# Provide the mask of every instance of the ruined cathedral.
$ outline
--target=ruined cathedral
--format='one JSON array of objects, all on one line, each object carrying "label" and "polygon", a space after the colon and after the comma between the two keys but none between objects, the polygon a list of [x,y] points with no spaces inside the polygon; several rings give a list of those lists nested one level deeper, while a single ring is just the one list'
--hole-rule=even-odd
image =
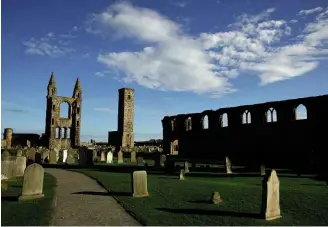
[{"label": "ruined cathedral", "polygon": [[[80,145],[81,112],[82,102],[82,91],[79,77],[77,78],[72,96],[73,97],[65,97],[57,95],[57,90],[55,78],[54,73],[52,73],[48,85],[47,90],[46,115],[45,134],[43,139],[44,145],[50,149],[63,149],[73,147],[79,147]],[[61,117],[61,108],[64,104],[68,105],[68,110],[67,117]]]}]

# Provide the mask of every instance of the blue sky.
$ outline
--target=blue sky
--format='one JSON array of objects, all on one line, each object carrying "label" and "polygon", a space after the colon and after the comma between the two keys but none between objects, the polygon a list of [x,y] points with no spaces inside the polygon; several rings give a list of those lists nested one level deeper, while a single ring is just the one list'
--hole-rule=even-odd
[{"label": "blue sky", "polygon": [[45,126],[46,90],[51,72],[55,72],[58,95],[71,97],[76,79],[80,76],[83,92],[81,141],[92,139],[107,141],[107,131],[117,130],[117,108],[118,88],[129,87],[136,89],[135,102],[135,139],[139,140],[162,137],[161,120],[164,116],[246,104],[326,94],[328,89],[327,63],[328,49],[328,1],[322,0],[302,1],[298,0],[282,1],[250,0],[206,0],[166,1],[140,0],[136,1],[46,0],[2,0],[2,13],[1,110],[1,130],[7,127],[13,128],[15,132],[26,132],[43,133]]}]

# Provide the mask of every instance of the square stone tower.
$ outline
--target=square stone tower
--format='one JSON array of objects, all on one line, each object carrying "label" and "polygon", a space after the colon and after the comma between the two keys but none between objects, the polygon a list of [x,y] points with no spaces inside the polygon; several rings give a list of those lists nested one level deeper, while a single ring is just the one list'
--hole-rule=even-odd
[{"label": "square stone tower", "polygon": [[124,147],[133,148],[134,146],[134,134],[133,130],[134,122],[134,96],[135,92],[134,89],[128,88],[122,88],[118,90],[119,92],[118,113],[118,124],[119,144],[117,145]]}]

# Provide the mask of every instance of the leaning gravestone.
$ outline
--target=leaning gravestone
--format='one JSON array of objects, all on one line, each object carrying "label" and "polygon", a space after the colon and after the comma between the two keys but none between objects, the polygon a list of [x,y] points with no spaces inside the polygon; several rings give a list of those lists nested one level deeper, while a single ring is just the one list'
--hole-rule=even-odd
[{"label": "leaning gravestone", "polygon": [[261,213],[263,217],[267,220],[272,220],[276,219],[281,218],[280,211],[280,205],[279,184],[280,184],[275,170],[272,170],[270,175],[268,174],[263,178],[262,183],[262,198]]},{"label": "leaning gravestone", "polygon": [[107,154],[106,164],[107,163],[109,164],[112,163],[113,159],[113,154],[110,150]]},{"label": "leaning gravestone", "polygon": [[26,200],[40,198],[44,197],[43,190],[44,170],[42,166],[36,163],[29,165],[26,169],[24,173],[24,178],[23,183],[22,194],[19,198],[19,200]]},{"label": "leaning gravestone", "polygon": [[132,163],[136,163],[137,162],[136,157],[136,151],[132,150],[134,151],[131,151],[131,158],[130,162]]},{"label": "leaning gravestone", "polygon": [[132,187],[133,197],[144,197],[149,196],[148,190],[147,187],[147,172],[145,171],[134,171],[132,175]]},{"label": "leaning gravestone", "polygon": [[117,163],[123,163],[123,152],[120,150],[118,153],[118,159]]},{"label": "leaning gravestone", "polygon": [[188,161],[185,161],[184,164],[184,169],[185,173],[189,173],[189,165]]},{"label": "leaning gravestone", "polygon": [[26,157],[22,156],[20,156],[16,158],[16,176],[23,176],[24,174],[24,172],[26,168],[26,161],[27,161]]},{"label": "leaning gravestone", "polygon": [[229,157],[226,157],[226,170],[227,174],[232,174],[231,165],[231,163]]}]

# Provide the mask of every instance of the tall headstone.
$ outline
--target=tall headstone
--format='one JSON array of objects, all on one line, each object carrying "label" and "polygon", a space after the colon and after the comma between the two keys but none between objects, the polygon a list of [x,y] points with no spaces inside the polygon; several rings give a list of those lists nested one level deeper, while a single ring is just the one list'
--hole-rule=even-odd
[{"label": "tall headstone", "polygon": [[165,166],[166,156],[167,155],[162,154],[160,157],[160,164],[163,168]]},{"label": "tall headstone", "polygon": [[68,155],[68,151],[67,150],[63,150],[63,163],[66,163],[67,161]]},{"label": "tall headstone", "polygon": [[56,164],[57,162],[57,156],[56,158],[57,155],[55,150],[51,150],[53,151],[50,151],[49,156],[49,164]]},{"label": "tall headstone", "polygon": [[145,171],[134,171],[132,174],[132,187],[133,197],[144,197],[149,196],[148,190],[147,187],[147,172]]},{"label": "tall headstone", "polygon": [[24,178],[23,183],[22,194],[19,198],[19,200],[26,200],[40,198],[44,197],[43,190],[44,170],[42,166],[36,163],[29,165],[26,169],[24,173]]},{"label": "tall headstone", "polygon": [[34,158],[35,162],[36,163],[41,163],[42,159],[42,157],[41,153],[37,152],[35,154],[35,160]]},{"label": "tall headstone", "polygon": [[185,180],[185,170],[184,169],[180,169],[179,178],[179,180]]},{"label": "tall headstone", "polygon": [[262,198],[261,213],[263,217],[267,220],[272,220],[277,219],[281,217],[280,210],[280,198],[279,191],[280,183],[277,174],[275,170],[271,170],[271,174],[266,174],[262,181]]},{"label": "tall headstone", "polygon": [[231,165],[231,163],[229,157],[226,157],[226,170],[227,174],[232,174]]},{"label": "tall headstone", "polygon": [[266,174],[265,169],[266,171],[265,166],[266,165],[261,165],[260,168],[260,172],[261,176],[267,175]]},{"label": "tall headstone", "polygon": [[116,162],[120,163],[123,163],[123,152],[120,150],[118,153],[118,161]]},{"label": "tall headstone", "polygon": [[184,171],[185,173],[189,173],[189,165],[188,161],[185,161],[184,164]]},{"label": "tall headstone", "polygon": [[113,162],[113,154],[110,150],[107,154],[106,164],[107,163],[109,164]]},{"label": "tall headstone", "polygon": [[136,151],[132,150],[131,153],[131,161],[130,159],[131,163],[136,163],[137,162],[136,157]]},{"label": "tall headstone", "polygon": [[106,161],[106,158],[105,151],[101,151],[101,160],[99,161]]},{"label": "tall headstone", "polygon": [[36,149],[33,147],[29,149],[27,153],[27,157],[28,159],[33,161],[34,162],[35,161]]},{"label": "tall headstone", "polygon": [[16,159],[16,176],[23,176],[24,174],[24,172],[26,168],[26,164],[27,158],[23,156],[18,156]]},{"label": "tall headstone", "polygon": [[86,147],[80,147],[79,152],[79,165],[88,166],[94,165],[93,164],[93,150],[90,150]]},{"label": "tall headstone", "polygon": [[44,149],[42,152],[42,158],[43,162],[48,158],[49,161],[49,156],[50,154],[49,150]]},{"label": "tall headstone", "polygon": [[54,150],[56,154],[56,162],[61,161],[63,160],[60,160],[60,149],[56,148],[54,148]]}]

